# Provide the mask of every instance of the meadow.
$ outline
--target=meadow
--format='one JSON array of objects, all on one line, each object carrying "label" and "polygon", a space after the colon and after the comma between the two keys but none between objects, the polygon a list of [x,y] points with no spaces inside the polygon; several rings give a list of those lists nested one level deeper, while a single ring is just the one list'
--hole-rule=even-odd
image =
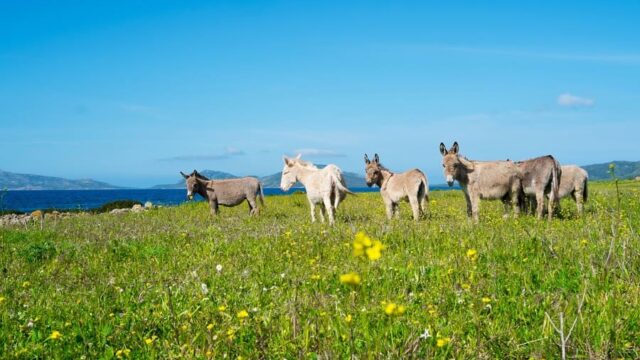
[{"label": "meadow", "polygon": [[213,220],[204,202],[155,209],[139,214],[101,214],[54,220],[25,227],[0,229],[0,358],[101,358],[217,358],[239,359],[268,358],[377,358],[536,359],[573,358],[640,358],[640,182],[622,181],[617,191],[614,182],[591,182],[585,217],[577,218],[574,202],[564,199],[560,218],[541,222],[530,216],[502,219],[502,203],[482,201],[479,225],[468,221],[461,191],[432,191],[427,218],[415,224],[407,204],[401,204],[401,218],[387,222],[379,193],[349,196],[338,211],[336,227],[310,223],[306,195],[269,196],[260,217],[249,217],[246,205],[221,209],[221,215]]}]

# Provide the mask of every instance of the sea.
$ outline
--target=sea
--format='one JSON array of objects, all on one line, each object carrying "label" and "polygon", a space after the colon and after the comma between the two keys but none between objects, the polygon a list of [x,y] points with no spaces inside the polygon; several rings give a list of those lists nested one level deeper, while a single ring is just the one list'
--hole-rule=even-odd
[{"label": "sea", "polygon": [[[0,212],[6,211],[29,212],[37,210],[87,210],[97,208],[109,202],[120,200],[133,200],[143,203],[150,202],[155,205],[169,206],[181,204],[186,201],[186,189],[114,189],[112,190],[16,190],[0,191]],[[286,192],[276,188],[264,188],[265,196],[284,195],[299,192],[304,192],[304,188],[294,188]],[[378,188],[359,187],[349,189],[355,192],[378,192]],[[440,190],[449,189],[446,185],[430,186],[430,190]],[[196,195],[196,200],[203,201],[200,197]]]}]

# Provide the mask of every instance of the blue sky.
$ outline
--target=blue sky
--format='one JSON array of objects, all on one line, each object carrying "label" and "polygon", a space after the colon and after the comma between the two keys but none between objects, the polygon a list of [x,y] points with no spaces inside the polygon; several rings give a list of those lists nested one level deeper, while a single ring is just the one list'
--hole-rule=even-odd
[{"label": "blue sky", "polygon": [[239,174],[267,175],[282,169],[282,155],[299,153],[317,163],[334,163],[349,171],[363,172],[363,153],[379,153],[385,166],[398,171],[414,167],[425,170],[433,183],[443,183],[438,145],[458,140],[462,153],[473,159],[521,159],[551,153],[563,163],[585,164],[615,160],[640,160],[640,29],[638,1],[594,2],[491,2],[491,6],[474,1],[393,2],[303,1],[6,1],[0,2],[0,170],[76,178],[94,178],[120,185],[145,186],[176,181],[178,170],[213,169]]}]

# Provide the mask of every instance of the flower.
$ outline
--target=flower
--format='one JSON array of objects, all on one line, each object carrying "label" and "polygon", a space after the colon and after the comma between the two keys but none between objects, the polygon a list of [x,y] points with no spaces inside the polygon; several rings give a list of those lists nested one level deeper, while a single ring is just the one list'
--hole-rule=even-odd
[{"label": "flower", "polygon": [[350,314],[345,317],[345,322],[350,323],[352,320],[352,314],[351,316]]},{"label": "flower", "polygon": [[208,287],[206,283],[201,283],[201,292],[205,295],[207,295],[209,291]]},{"label": "flower", "polygon": [[216,266],[216,270],[219,274],[221,272],[223,268],[221,264],[217,264]]},{"label": "flower", "polygon": [[6,299],[4,296],[0,296],[0,304],[2,304]]},{"label": "flower", "polygon": [[144,340],[147,346],[148,345],[152,345],[157,338],[156,334],[155,336],[154,334],[151,338],[147,338]]},{"label": "flower", "polygon": [[339,279],[341,283],[354,286],[360,285],[361,281],[361,276],[356,273],[352,272],[346,274],[340,275]]},{"label": "flower", "polygon": [[118,359],[122,359],[124,357],[129,357],[131,350],[126,348],[124,349],[119,350],[116,352],[116,356]]},{"label": "flower", "polygon": [[483,303],[487,304],[491,302],[491,298],[487,297],[484,297],[481,299]]},{"label": "flower", "polygon": [[581,245],[586,246],[588,243],[589,242],[585,239],[584,238],[581,242]]},{"label": "flower", "polygon": [[390,316],[401,315],[405,313],[406,308],[402,305],[398,305],[390,302],[391,303],[386,303],[384,310],[385,313]]},{"label": "flower", "polygon": [[309,277],[313,280],[320,280],[321,278],[321,276],[317,274],[314,274]]},{"label": "flower", "polygon": [[247,311],[246,310],[242,310],[237,313],[237,318],[242,319],[244,319],[248,317],[249,315]]},{"label": "flower", "polygon": [[418,337],[421,339],[426,340],[426,339],[431,337],[431,335],[429,329],[425,329],[425,331]]},{"label": "flower", "polygon": [[25,288],[29,287],[31,283],[29,281],[25,281],[22,283],[22,287]]},{"label": "flower", "polygon": [[378,240],[373,240],[367,235],[364,232],[360,231],[355,236],[353,244],[353,252],[354,256],[358,257],[366,255],[367,258],[372,261],[378,260],[381,256],[381,251],[384,247],[382,243]]},{"label": "flower", "polygon": [[222,305],[218,306],[218,311],[220,312],[224,312],[226,310],[226,306],[225,305]]},{"label": "flower", "polygon": [[50,334],[49,339],[53,340],[57,340],[61,338],[62,336],[62,335],[59,331],[55,330]]},{"label": "flower", "polygon": [[211,323],[209,324],[208,324],[206,328],[207,328],[208,331],[211,331],[214,327],[215,326]]},{"label": "flower", "polygon": [[467,258],[472,261],[478,260],[477,259],[477,251],[474,249],[468,249],[466,253]]},{"label": "flower", "polygon": [[439,337],[436,343],[437,347],[443,347],[450,343],[450,340],[452,340],[448,337]]},{"label": "flower", "polygon": [[227,336],[229,340],[233,340],[235,337],[235,330],[231,329],[230,328],[227,332]]}]

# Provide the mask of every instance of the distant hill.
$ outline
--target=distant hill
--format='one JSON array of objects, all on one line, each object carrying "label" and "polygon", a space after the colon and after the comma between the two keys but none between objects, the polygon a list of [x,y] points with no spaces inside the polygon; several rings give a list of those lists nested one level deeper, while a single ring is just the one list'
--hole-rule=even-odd
[{"label": "distant hill", "polygon": [[609,165],[614,162],[615,166],[615,173],[618,178],[623,179],[630,179],[640,176],[640,161],[633,162],[629,161],[612,161],[612,162],[582,166],[589,173],[589,180],[600,180],[611,179],[611,175],[609,173]]},{"label": "distant hill", "polygon": [[[239,176],[224,172],[220,171],[210,170],[203,170],[199,173],[211,179],[219,180],[226,179],[238,178]],[[185,187],[185,181],[183,177],[179,175],[180,179],[176,183],[170,184],[156,185],[151,188],[155,189],[181,189]]]},{"label": "distant hill", "polygon": [[88,190],[111,189],[121,189],[119,187],[90,179],[85,179],[73,180],[56,177],[43,176],[39,175],[13,173],[0,170],[0,189],[17,190]]},{"label": "distant hill", "polygon": [[[365,187],[366,183],[364,177],[352,172],[344,172],[343,174],[348,187]],[[281,171],[264,177],[258,177],[265,188],[279,188],[281,179]],[[204,170],[199,172],[211,179],[217,179],[215,180],[236,178],[241,177],[229,173],[211,170]],[[152,188],[156,189],[181,189],[185,187],[184,179],[180,179],[179,181],[173,184],[157,185]],[[298,183],[296,186],[301,187]],[[317,166],[322,167],[322,164]]]}]

